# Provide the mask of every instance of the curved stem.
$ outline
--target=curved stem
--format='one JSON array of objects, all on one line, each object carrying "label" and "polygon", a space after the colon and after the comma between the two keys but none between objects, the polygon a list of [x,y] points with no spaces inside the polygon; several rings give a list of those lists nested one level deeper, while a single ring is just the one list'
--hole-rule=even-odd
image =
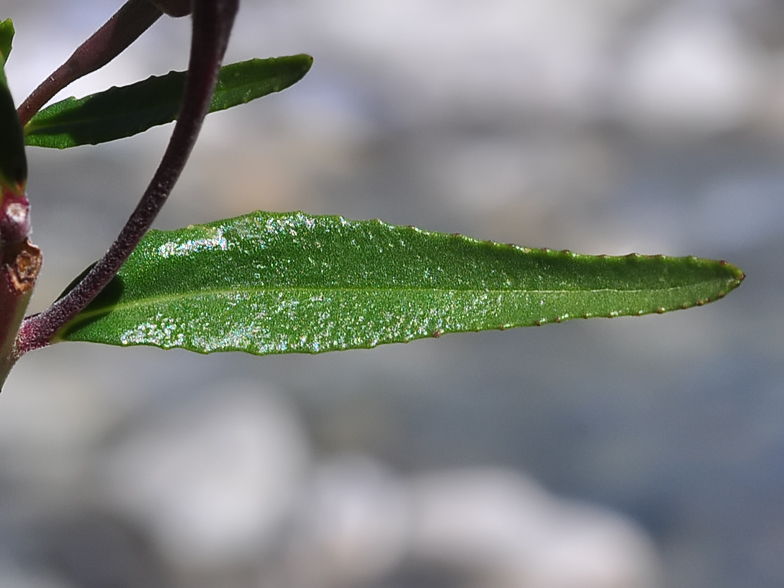
[{"label": "curved stem", "polygon": [[189,68],[183,105],[164,156],[141,200],[107,253],[98,261],[81,282],[45,311],[25,319],[17,337],[16,358],[28,351],[48,345],[55,334],[80,311],[108,284],[148,230],[175,184],[190,154],[208,110],[237,9],[239,0],[195,0],[193,15],[193,32]]},{"label": "curved stem", "polygon": [[122,52],[157,20],[162,15],[162,11],[148,0],[128,0],[110,19],[78,48],[70,58],[37,87],[17,110],[23,126],[59,91],[74,81],[104,66]]}]

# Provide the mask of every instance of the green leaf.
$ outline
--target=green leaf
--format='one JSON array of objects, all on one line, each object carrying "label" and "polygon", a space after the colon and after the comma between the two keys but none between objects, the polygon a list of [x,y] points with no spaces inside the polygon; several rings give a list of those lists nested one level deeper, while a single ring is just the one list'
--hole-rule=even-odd
[{"label": "green leaf", "polygon": [[[0,66],[0,185],[15,192],[23,191],[27,176],[27,166],[23,130],[6,79],[3,66],[4,62]],[[0,51],[5,50],[5,44],[7,41],[9,51],[11,39],[8,35],[8,20],[0,24]],[[11,37],[13,34],[13,28],[11,24]]]},{"label": "green leaf", "polygon": [[10,18],[0,22],[0,64],[5,65],[12,49],[12,43],[15,32],[14,26],[12,21]]},{"label": "green leaf", "polygon": [[[97,144],[131,136],[155,126],[173,121],[177,117],[185,85],[186,72],[171,72],[165,76],[155,77],[127,86],[117,87],[79,99],[69,98],[48,107],[35,115],[25,128],[27,144],[40,147],[65,148],[88,144]],[[215,112],[239,105],[289,87],[304,77],[312,65],[312,58],[307,54],[263,60],[255,59],[222,67],[209,112]]]},{"label": "green leaf", "polygon": [[88,341],[119,345],[152,345],[164,348],[183,348],[203,353],[238,350],[258,354],[325,351],[372,347],[383,343],[400,342],[452,332],[536,325],[581,317],[635,315],[685,308],[718,299],[740,284],[743,272],[725,262],[657,256],[598,257],[485,242],[457,235],[434,233],[372,221],[347,221],[341,217],[257,212],[246,216],[173,231],[150,231],[111,284],[81,313],[62,330],[54,341]]}]

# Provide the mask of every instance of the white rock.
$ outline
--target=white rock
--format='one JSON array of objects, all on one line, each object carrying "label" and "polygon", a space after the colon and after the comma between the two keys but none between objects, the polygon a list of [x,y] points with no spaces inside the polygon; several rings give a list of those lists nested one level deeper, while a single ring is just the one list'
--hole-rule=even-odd
[{"label": "white rock", "polygon": [[437,563],[476,580],[475,586],[502,588],[652,588],[660,585],[657,555],[646,535],[632,523],[619,515],[599,508],[556,498],[526,477],[508,470],[468,469],[419,476],[413,483],[412,497],[416,506],[411,552],[415,557]]},{"label": "white rock", "polygon": [[679,131],[706,133],[725,131],[740,125],[750,116],[760,97],[763,65],[760,55],[732,22],[717,15],[707,15],[700,11],[677,8],[653,20],[639,36],[625,63],[625,72],[619,77],[618,104],[629,122],[646,130]]},{"label": "white rock", "polygon": [[160,415],[154,422],[139,428],[110,455],[107,470],[108,492],[113,502],[148,525],[165,553],[176,562],[186,566],[204,567],[226,565],[253,558],[276,538],[279,525],[287,514],[309,460],[305,434],[292,408],[272,390],[244,382],[230,382],[196,403],[170,415]]}]

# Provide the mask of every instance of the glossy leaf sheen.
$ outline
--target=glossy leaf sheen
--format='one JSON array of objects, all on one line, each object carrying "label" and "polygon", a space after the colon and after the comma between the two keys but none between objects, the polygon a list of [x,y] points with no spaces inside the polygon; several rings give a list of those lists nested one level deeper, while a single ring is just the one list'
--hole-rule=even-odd
[{"label": "glossy leaf sheen", "polygon": [[257,212],[243,217],[172,231],[150,231],[110,286],[55,339],[124,345],[153,345],[165,348],[179,347],[201,352],[240,350],[256,354],[324,351],[371,347],[383,343],[400,342],[452,332],[534,325],[580,317],[635,315],[684,308],[718,299],[739,284],[744,274],[726,262],[654,256],[597,257],[484,242],[457,235],[430,233],[410,227],[391,226],[378,221],[347,221],[341,217]]},{"label": "glossy leaf sheen", "polygon": [[[40,147],[65,148],[88,144],[97,144],[131,136],[155,126],[171,122],[177,117],[185,84],[186,72],[171,72],[164,76],[155,77],[127,86],[117,87],[79,99],[71,98],[56,103],[36,114],[25,128],[27,144]],[[222,67],[209,112],[227,109],[284,89],[299,81],[310,69],[312,58],[307,54],[263,60],[255,59]]]}]

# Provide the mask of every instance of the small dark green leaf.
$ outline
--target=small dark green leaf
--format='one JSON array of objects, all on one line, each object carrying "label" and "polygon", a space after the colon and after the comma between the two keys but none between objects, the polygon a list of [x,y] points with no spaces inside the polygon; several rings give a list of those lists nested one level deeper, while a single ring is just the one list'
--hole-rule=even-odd
[{"label": "small dark green leaf", "polygon": [[[27,166],[23,130],[6,79],[3,66],[0,64],[0,185],[16,192],[23,191],[27,175]],[[0,29],[7,33],[7,24],[11,21],[6,21],[0,25]],[[8,40],[10,49],[10,38],[6,39],[0,32],[0,44]]]},{"label": "small dark green leaf", "polygon": [[457,235],[434,233],[372,221],[348,221],[342,218],[260,212],[241,217],[175,231],[151,231],[108,287],[57,336],[56,341],[88,341],[119,345],[153,345],[165,348],[179,347],[203,353],[238,350],[258,354],[324,351],[361,348],[454,332],[536,325],[581,317],[635,315],[685,308],[718,299],[740,284],[744,274],[726,262],[656,256],[597,257],[484,242]]},{"label": "small dark green leaf", "polygon": [[15,32],[14,26],[12,21],[10,18],[0,22],[0,64],[4,65],[9,57],[12,48],[12,44]]},{"label": "small dark green leaf", "polygon": [[[25,128],[27,144],[42,147],[65,148],[88,144],[97,144],[131,136],[155,126],[176,120],[184,90],[186,72],[171,72],[165,76],[155,77],[127,86],[117,87],[79,99],[70,98],[54,104],[35,115]],[[209,112],[214,112],[236,106],[289,87],[305,76],[312,64],[312,58],[307,54],[263,60],[256,59],[222,67]]]}]

